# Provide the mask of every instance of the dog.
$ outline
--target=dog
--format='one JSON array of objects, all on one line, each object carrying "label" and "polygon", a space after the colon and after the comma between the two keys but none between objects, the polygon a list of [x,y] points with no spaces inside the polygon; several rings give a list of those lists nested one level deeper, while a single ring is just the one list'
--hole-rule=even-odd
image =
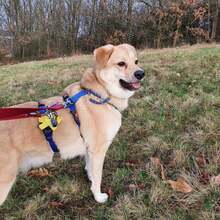
[{"label": "dog", "polygon": [[[91,190],[95,199],[99,203],[103,203],[107,201],[109,195],[101,192],[101,185],[103,165],[106,153],[121,125],[121,112],[127,108],[129,99],[141,86],[141,81],[144,77],[145,73],[138,65],[137,53],[134,47],[128,44],[122,44],[115,46],[109,44],[101,47],[94,50],[95,63],[94,67],[86,71],[80,82],[74,83],[64,89],[64,93],[72,96],[82,89],[90,89],[104,98],[108,98],[108,102],[101,104],[96,104],[91,101],[91,95],[84,96],[80,98],[76,105],[77,114],[80,121],[80,127],[78,127],[68,109],[62,109],[56,112],[63,119],[52,136],[59,149],[61,159],[69,159],[78,156],[84,156],[86,164],[85,169],[91,182]],[[33,117],[6,121],[0,121],[0,206],[5,201],[10,190],[16,179],[17,174],[21,171],[25,172],[32,168],[41,166],[52,161],[54,154],[44,136],[38,126],[38,119]],[[56,103],[63,103],[62,95],[41,101],[44,105],[50,106]],[[27,102],[12,107],[26,108],[31,107],[38,107],[38,102]]]}]

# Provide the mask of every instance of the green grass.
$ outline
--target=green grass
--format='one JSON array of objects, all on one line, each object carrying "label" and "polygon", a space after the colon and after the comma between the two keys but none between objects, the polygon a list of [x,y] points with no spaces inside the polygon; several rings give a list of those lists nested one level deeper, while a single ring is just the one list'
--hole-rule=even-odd
[{"label": "green grass", "polygon": [[[89,184],[83,171],[84,163],[83,159],[75,159],[67,161],[56,160],[46,167],[49,171],[50,175],[46,177],[19,176],[7,200],[0,209],[0,219],[98,219],[187,219],[220,219],[220,187],[210,184],[209,178],[220,173],[220,45],[203,46],[198,46],[172,49],[140,51],[140,63],[146,71],[146,76],[142,88],[130,101],[130,106],[123,114],[123,124],[107,155],[104,169],[102,189],[110,193],[112,198],[105,204],[97,204],[92,197]],[[0,106],[6,106],[30,100],[37,100],[58,94],[69,84],[79,80],[85,69],[92,66],[92,56],[75,56],[69,58],[23,63],[0,67]],[[164,167],[166,178],[174,180],[182,176],[193,188],[193,193],[185,194],[173,191],[167,183],[161,177],[160,169],[149,160],[153,156],[159,157]],[[54,201],[62,203],[57,208],[50,204]]]}]

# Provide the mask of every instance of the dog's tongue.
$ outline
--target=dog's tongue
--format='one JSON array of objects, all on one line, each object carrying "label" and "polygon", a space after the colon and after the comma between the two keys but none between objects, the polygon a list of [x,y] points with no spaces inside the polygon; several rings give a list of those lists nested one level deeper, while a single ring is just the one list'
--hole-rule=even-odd
[{"label": "dog's tongue", "polygon": [[133,82],[129,84],[135,89],[139,89],[141,86],[140,82]]}]

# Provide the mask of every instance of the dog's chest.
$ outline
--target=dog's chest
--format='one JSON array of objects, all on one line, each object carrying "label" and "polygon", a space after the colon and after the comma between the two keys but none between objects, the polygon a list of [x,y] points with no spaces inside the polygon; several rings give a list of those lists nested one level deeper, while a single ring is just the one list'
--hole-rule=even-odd
[{"label": "dog's chest", "polygon": [[112,141],[113,139],[117,133],[121,125],[121,113],[117,111],[118,112],[114,112],[108,116],[108,120],[107,118],[106,123],[104,122],[106,125],[106,132],[107,140]]}]

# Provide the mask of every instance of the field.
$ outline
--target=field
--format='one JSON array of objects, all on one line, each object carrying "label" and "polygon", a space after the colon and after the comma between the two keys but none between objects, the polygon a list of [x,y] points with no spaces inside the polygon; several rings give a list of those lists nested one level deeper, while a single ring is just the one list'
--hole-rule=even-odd
[{"label": "field", "polygon": [[[220,186],[210,182],[210,177],[220,174],[220,45],[198,45],[193,47],[184,47],[176,49],[150,50],[139,51],[141,65],[146,71],[146,77],[141,88],[130,101],[130,106],[123,114],[123,124],[109,151],[105,162],[102,185],[103,191],[109,192],[110,198],[106,204],[97,204],[94,200],[90,191],[90,187],[84,172],[84,162],[82,158],[66,161],[62,161],[58,158],[51,164],[45,167],[50,174],[42,177],[27,175],[19,176],[7,200],[0,209],[0,220],[25,219],[29,220],[82,219],[182,219],[220,219]],[[0,66],[0,107],[31,100],[37,100],[59,94],[67,85],[80,79],[82,73],[93,64],[92,56],[86,55],[77,56],[41,61],[36,61],[4,66]],[[168,180],[176,180],[181,177],[193,190],[189,193],[179,192],[171,188]]]}]

